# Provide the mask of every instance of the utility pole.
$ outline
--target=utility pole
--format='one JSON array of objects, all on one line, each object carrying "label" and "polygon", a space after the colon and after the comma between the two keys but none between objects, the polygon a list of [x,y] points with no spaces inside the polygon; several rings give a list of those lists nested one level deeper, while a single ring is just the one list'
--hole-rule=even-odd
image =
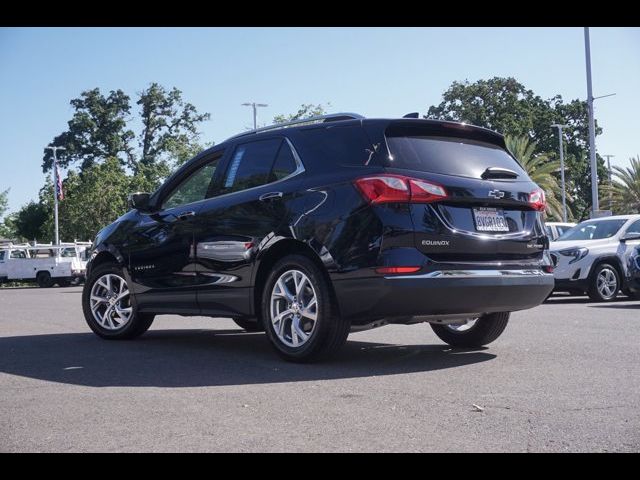
[{"label": "utility pole", "polygon": [[253,102],[246,102],[248,103],[243,103],[242,106],[251,106],[253,109],[253,120],[254,130],[257,129],[257,107],[267,107],[268,105],[269,104],[265,104]]},{"label": "utility pole", "polygon": [[58,180],[57,157],[57,150],[67,150],[63,147],[53,146],[49,146],[44,148],[53,151],[53,173],[54,195],[54,212],[55,234],[55,246],[59,245],[59,234],[58,211]]},{"label": "utility pole", "polygon": [[563,153],[563,134],[562,129],[570,127],[567,125],[558,124],[554,124],[550,126],[553,128],[558,128],[560,156],[561,176],[562,199],[563,215],[563,222],[567,223],[566,195],[565,184],[564,154]]},{"label": "utility pole", "polygon": [[591,171],[592,191],[592,217],[595,217],[596,213],[599,209],[598,191],[597,168],[595,144],[595,124],[593,106],[592,84],[591,71],[590,45],[589,32],[589,27],[584,27],[585,50],[587,85],[588,118],[589,124],[589,147]]},{"label": "utility pole", "polygon": [[612,207],[612,190],[611,192],[612,184],[612,175],[610,163],[610,159],[611,157],[615,157],[615,155],[609,155],[603,155],[607,160],[608,179],[609,185],[609,208],[611,211]]}]

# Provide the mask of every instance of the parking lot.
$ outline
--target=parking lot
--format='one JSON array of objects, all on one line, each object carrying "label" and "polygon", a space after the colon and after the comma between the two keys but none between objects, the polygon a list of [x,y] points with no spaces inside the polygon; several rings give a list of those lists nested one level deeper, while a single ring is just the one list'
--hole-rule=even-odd
[{"label": "parking lot", "polygon": [[285,364],[272,351],[263,334],[244,334],[231,320],[159,316],[149,332],[136,341],[103,341],[90,332],[81,315],[79,287],[40,289],[0,289],[0,451],[531,451],[639,451],[640,443],[640,302],[589,303],[586,297],[554,297],[539,308],[514,314],[505,334],[487,348],[473,351],[450,349],[434,335],[428,325],[391,326],[350,335],[346,348],[333,361],[310,365]]}]

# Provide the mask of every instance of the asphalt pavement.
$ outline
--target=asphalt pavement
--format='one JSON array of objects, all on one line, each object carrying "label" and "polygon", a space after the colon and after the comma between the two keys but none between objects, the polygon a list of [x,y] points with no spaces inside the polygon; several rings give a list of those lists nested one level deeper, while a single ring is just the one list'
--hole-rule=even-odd
[{"label": "asphalt pavement", "polygon": [[535,309],[514,313],[504,335],[486,348],[474,350],[452,349],[438,339],[427,324],[386,327],[350,335],[347,345],[332,361],[309,365],[286,364],[273,352],[264,335],[244,333],[230,320],[199,317],[159,316],[147,334],[134,341],[104,341],[93,334],[85,324],[80,307],[81,287],[0,289],[0,451],[105,451],[109,452],[162,451],[302,452],[307,451],[377,452],[389,451],[596,452],[640,452],[640,302],[622,298],[610,304],[591,304],[586,297],[554,297]]}]

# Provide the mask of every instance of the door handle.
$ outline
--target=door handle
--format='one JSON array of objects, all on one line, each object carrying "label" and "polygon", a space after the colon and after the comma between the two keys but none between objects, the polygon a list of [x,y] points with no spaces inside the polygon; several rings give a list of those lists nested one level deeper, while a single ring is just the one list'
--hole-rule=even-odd
[{"label": "door handle", "polygon": [[177,219],[180,220],[185,220],[191,217],[193,217],[195,216],[195,212],[193,211],[185,211],[187,212],[183,212],[177,215]]},{"label": "door handle", "polygon": [[270,192],[262,195],[259,198],[260,201],[266,201],[271,200],[276,198],[280,198],[283,196],[283,192]]}]

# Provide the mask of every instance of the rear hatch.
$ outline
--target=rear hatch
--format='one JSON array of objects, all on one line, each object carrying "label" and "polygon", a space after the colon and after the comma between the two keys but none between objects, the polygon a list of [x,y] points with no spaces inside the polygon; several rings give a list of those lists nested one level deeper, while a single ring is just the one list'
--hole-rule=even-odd
[{"label": "rear hatch", "polygon": [[500,262],[534,260],[541,258],[547,240],[540,220],[540,210],[544,209],[544,195],[519,164],[508,152],[500,135],[487,130],[455,123],[411,121],[401,121],[388,125],[385,134],[390,155],[385,163],[389,173],[420,179],[443,188],[447,196],[428,203],[411,203],[411,214],[415,232],[415,246],[432,260],[444,262]]}]

